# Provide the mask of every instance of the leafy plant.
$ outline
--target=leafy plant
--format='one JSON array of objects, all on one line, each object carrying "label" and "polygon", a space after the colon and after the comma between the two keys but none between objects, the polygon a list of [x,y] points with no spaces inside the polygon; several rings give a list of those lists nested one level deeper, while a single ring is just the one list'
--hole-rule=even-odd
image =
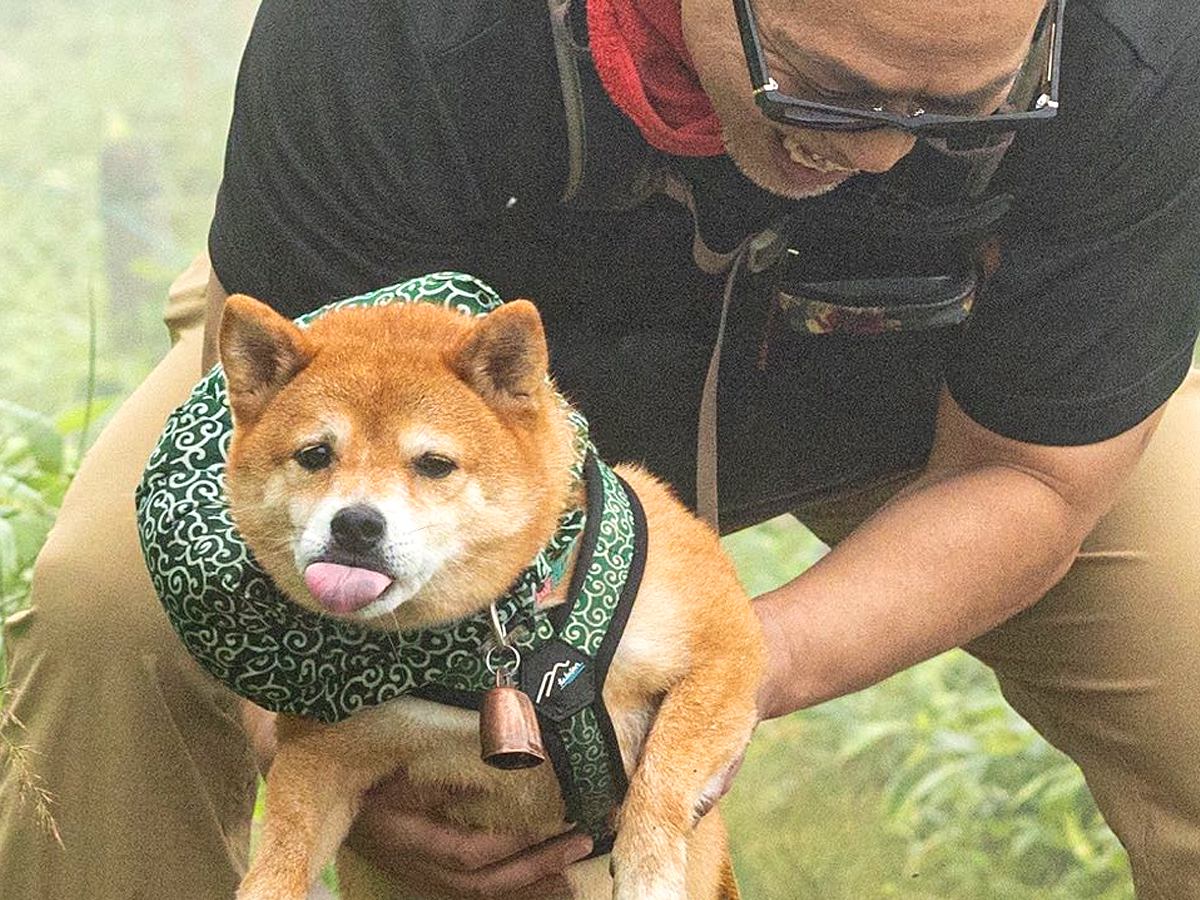
[{"label": "leafy plant", "polygon": [[[117,398],[111,396],[90,399],[52,418],[0,398],[0,625],[25,604],[34,560],[48,534],[87,440],[90,424],[109,410]],[[4,672],[3,642],[0,638],[0,683]]]},{"label": "leafy plant", "polygon": [[50,419],[9,401],[0,400],[0,623],[23,605],[27,595],[33,561],[48,533],[69,480],[63,436]]},{"label": "leafy plant", "polygon": [[[955,898],[1022,900],[1127,900],[1132,896],[1126,854],[1101,819],[1076,765],[1049,745],[1003,701],[991,672],[965,653],[954,650],[869,689],[759,727],[733,791],[722,807],[730,823],[737,870],[747,896],[785,900],[859,900],[864,897]],[[800,572],[803,563],[821,555],[815,539],[794,522],[778,520],[725,540],[745,580],[757,591],[769,589]]]},{"label": "leafy plant", "polygon": [[[33,563],[52,525],[74,468],[69,462],[71,445],[82,446],[95,406],[90,402],[61,416],[58,422],[11,402],[0,399],[0,627],[27,602]],[[0,764],[15,771],[21,803],[29,805],[40,824],[62,843],[52,811],[53,798],[29,760],[35,750],[18,740],[24,724],[16,717],[5,677],[6,647],[0,630]]]},{"label": "leafy plant", "polygon": [[[90,378],[88,399],[53,419],[7,400],[0,399],[0,765],[16,772],[20,801],[30,806],[39,823],[62,843],[52,812],[53,797],[31,764],[30,756],[37,751],[17,739],[25,727],[13,710],[13,698],[6,678],[7,654],[3,628],[10,616],[27,606],[34,562],[48,535],[66,491],[88,442],[91,424],[110,409],[117,398],[111,396],[98,399],[92,396]],[[94,344],[88,371],[94,373]]]}]

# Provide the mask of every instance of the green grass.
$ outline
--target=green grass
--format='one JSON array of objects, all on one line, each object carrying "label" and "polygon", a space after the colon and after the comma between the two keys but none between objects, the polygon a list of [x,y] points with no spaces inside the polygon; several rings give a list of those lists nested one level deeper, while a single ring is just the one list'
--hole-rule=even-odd
[{"label": "green grass", "polygon": [[[989,669],[957,650],[910,669],[873,688],[759,727],[732,791],[722,806],[730,826],[737,873],[746,897],[787,900],[859,900],[876,897],[1028,900],[1132,897],[1127,860],[1120,845],[1101,820],[1076,765],[1046,743],[1004,703]],[[820,555],[821,545],[793,519],[778,519],[724,540],[752,594],[778,586]]]},{"label": "green grass", "polygon": [[[253,4],[245,2],[140,3],[135,0],[46,0],[37,4],[0,3],[0,222],[0,332],[6,339],[0,359],[0,396],[48,414],[81,402],[88,389],[88,346],[93,337],[99,339],[95,388],[99,396],[126,394],[168,345],[159,320],[168,283],[203,246],[219,179],[234,73]],[[100,329],[90,328],[93,303]]]}]

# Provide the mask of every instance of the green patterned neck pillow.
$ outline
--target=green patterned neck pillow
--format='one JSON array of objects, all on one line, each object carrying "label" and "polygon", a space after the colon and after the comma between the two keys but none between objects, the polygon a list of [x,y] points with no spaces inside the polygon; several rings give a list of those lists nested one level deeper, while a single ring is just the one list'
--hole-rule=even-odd
[{"label": "green patterned neck pillow", "polygon": [[[223,373],[218,365],[201,381],[187,402],[172,414],[137,489],[136,501],[142,547],[152,581],[174,627],[193,656],[229,687],[265,708],[331,722],[430,682],[469,691],[478,688],[487,674],[478,646],[492,633],[489,617],[483,613],[446,627],[389,635],[300,608],[286,598],[254,559],[232,521],[222,482],[232,428]],[[337,308],[421,300],[480,317],[503,303],[488,286],[462,273],[438,273],[334,303],[296,321],[302,325]],[[571,509],[562,518],[558,532],[497,605],[510,628],[533,617],[535,596],[558,574],[585,521],[584,511]],[[585,420],[575,412],[578,466],[589,447]]]},{"label": "green patterned neck pillow", "polygon": [[[141,543],[149,574],[170,621],[188,650],[208,671],[239,694],[270,710],[334,723],[364,708],[407,694],[472,708],[494,680],[484,660],[494,632],[487,610],[445,626],[411,632],[383,633],[305,609],[286,599],[255,560],[232,522],[223,482],[232,425],[220,366],[214,368],[170,418],[145,470],[135,496]],[[522,656],[518,685],[533,698],[571,817],[597,837],[597,853],[606,847],[608,815],[624,794],[625,776],[600,689],[631,606],[644,560],[644,521],[634,493],[592,451],[584,418],[574,410],[576,475],[586,483],[587,508],[564,511],[556,534],[495,604],[501,620]],[[448,272],[429,275],[331,304],[296,321],[302,326],[332,310],[349,306],[422,301],[481,317],[503,303],[487,285],[468,275]],[[580,549],[566,604],[546,611],[535,600],[560,579],[575,545]]]}]

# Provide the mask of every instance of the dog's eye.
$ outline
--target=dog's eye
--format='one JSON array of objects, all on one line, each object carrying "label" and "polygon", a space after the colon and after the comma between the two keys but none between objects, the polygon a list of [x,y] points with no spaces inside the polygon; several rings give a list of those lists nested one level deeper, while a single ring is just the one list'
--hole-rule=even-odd
[{"label": "dog's eye", "polygon": [[332,460],[332,450],[329,444],[323,442],[302,448],[292,456],[303,469],[310,471],[316,471],[328,467]]},{"label": "dog's eye", "polygon": [[446,457],[433,453],[425,453],[415,459],[413,465],[417,472],[423,476],[434,479],[445,478],[458,467],[456,462]]}]

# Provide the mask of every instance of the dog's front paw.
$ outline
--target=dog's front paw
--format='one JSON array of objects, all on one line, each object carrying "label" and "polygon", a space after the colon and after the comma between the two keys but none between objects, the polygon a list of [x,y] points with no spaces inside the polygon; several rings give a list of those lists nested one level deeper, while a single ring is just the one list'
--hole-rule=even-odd
[{"label": "dog's front paw", "polygon": [[613,853],[614,900],[687,900],[686,878],[687,852],[683,836],[667,836],[664,828],[653,835],[619,835]]},{"label": "dog's front paw", "polygon": [[308,893],[308,886],[297,879],[284,878],[275,873],[258,870],[252,870],[241,883],[236,894],[236,900],[306,900]]},{"label": "dog's front paw", "polygon": [[660,874],[645,880],[640,878],[626,879],[616,876],[613,895],[615,900],[687,900],[686,886],[683,878],[668,878]]}]

